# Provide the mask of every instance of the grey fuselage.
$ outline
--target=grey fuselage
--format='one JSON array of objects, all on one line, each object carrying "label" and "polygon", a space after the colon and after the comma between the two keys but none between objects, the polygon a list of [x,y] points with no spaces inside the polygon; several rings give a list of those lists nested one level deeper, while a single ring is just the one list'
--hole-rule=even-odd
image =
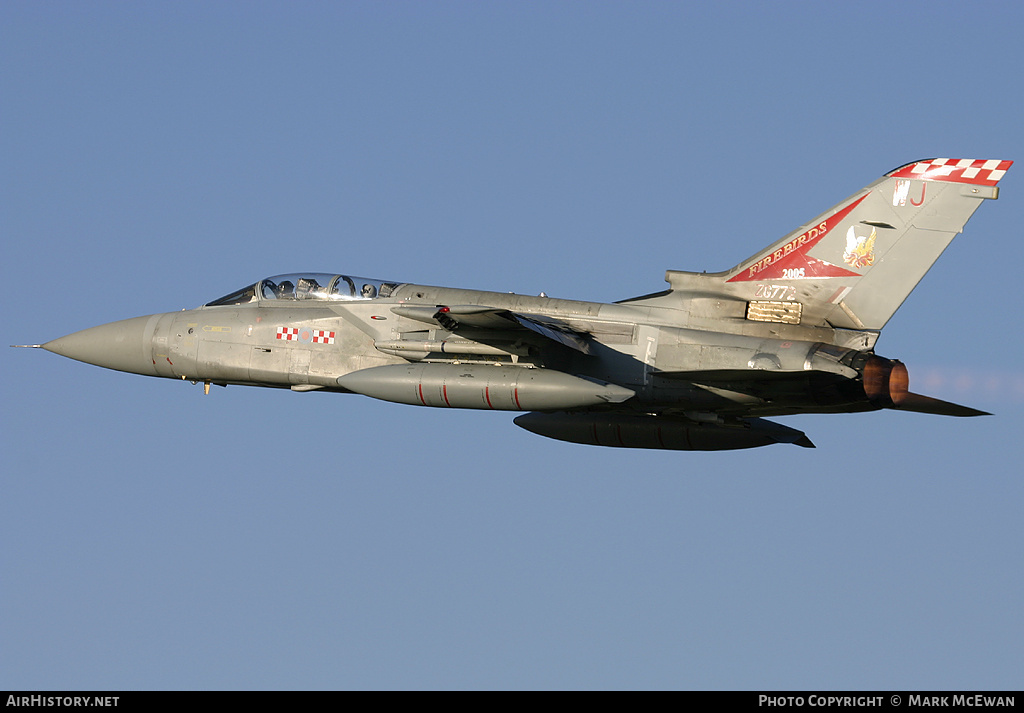
[{"label": "grey fuselage", "polygon": [[[195,309],[136,318],[92,328],[46,343],[45,349],[89,363],[138,374],[197,382],[345,392],[338,379],[350,373],[387,365],[432,364],[538,367],[630,389],[629,409],[641,412],[705,412],[767,415],[803,411],[858,410],[872,408],[860,394],[822,401],[808,397],[773,405],[771,400],[729,390],[728,385],[697,385],[663,375],[685,371],[771,368],[792,371],[823,368],[849,380],[858,377],[855,370],[819,356],[823,343],[836,340],[835,330],[750,322],[742,313],[724,314],[732,303],[686,301],[671,293],[617,304],[597,303],[401,283],[386,297],[340,301],[317,299],[264,299],[256,288],[250,301],[238,304],[207,305]],[[439,325],[397,314],[407,307],[434,310],[443,305],[475,305],[554,318],[589,335],[589,354],[564,348],[535,333],[519,329],[460,329],[454,333]],[[387,398],[417,404],[417,399]],[[572,407],[564,403],[550,408]]]}]

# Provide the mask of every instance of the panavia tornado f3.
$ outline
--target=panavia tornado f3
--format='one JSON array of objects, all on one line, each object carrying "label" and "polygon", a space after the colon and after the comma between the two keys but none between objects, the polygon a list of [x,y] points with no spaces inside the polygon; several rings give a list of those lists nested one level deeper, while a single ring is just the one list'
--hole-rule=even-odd
[{"label": "panavia tornado f3", "polygon": [[668,270],[668,290],[609,304],[438,287],[325,273],[286,274],[265,279],[195,309],[134,318],[90,328],[35,346],[82,362],[126,372],[213,385],[243,385],[350,393],[418,406],[519,411],[514,423],[538,435],[579,444],[673,450],[726,450],[785,443],[813,447],[805,433],[763,418],[790,414],[859,412],[885,408],[953,416],[982,416],[981,411],[910,392],[907,366],[874,353],[881,329],[984,200],[998,198],[998,184],[1012,161],[930,158],[901,166],[730,270],[713,274]]}]

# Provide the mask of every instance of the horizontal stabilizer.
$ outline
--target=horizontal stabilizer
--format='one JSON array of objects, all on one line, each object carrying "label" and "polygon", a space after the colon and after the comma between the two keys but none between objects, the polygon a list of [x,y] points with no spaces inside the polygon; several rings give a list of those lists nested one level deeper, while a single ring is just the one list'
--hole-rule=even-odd
[{"label": "horizontal stabilizer", "polygon": [[913,393],[907,393],[901,400],[898,406],[890,407],[896,410],[899,410],[950,416],[965,417],[992,415],[991,413],[925,396]]},{"label": "horizontal stabilizer", "polygon": [[808,378],[821,379],[830,382],[838,382],[847,380],[844,376],[834,373],[811,370],[772,370],[748,368],[746,369],[719,369],[655,372],[655,376],[699,384],[713,385],[728,384],[734,384],[738,382],[761,383],[792,381],[805,382]]},{"label": "horizontal stabilizer", "polygon": [[698,386],[729,390],[769,400],[791,397],[800,394],[822,394],[831,393],[850,381],[848,376],[830,372],[814,370],[778,371],[755,369],[718,369],[672,372],[656,372],[655,376],[678,381],[684,381]]}]

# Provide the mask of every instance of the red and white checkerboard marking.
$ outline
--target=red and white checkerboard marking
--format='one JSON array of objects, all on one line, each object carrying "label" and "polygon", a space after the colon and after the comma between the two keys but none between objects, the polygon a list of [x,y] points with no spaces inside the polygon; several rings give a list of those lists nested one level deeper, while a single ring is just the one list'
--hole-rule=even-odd
[{"label": "red and white checkerboard marking", "polygon": [[298,341],[334,345],[336,333],[334,331],[322,330],[312,330],[308,328],[282,327],[277,327],[276,334],[276,339],[290,341]]},{"label": "red and white checkerboard marking", "polygon": [[1009,160],[955,159],[939,158],[906,165],[889,174],[891,177],[952,182],[989,186],[995,186],[1014,162]]}]

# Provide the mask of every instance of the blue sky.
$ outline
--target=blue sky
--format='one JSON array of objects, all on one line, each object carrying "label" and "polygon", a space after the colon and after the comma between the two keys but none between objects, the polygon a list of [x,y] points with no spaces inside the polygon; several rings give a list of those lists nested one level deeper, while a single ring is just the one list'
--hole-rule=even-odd
[{"label": "blue sky", "polygon": [[[201,386],[110,372],[38,351],[4,349],[0,513],[0,688],[877,688],[1019,688],[1024,660],[1024,527],[1021,523],[1024,390],[1020,309],[1022,166],[1017,164],[885,329],[877,351],[908,363],[913,389],[991,411],[995,416],[968,420],[891,412],[782,419],[809,434],[817,450],[779,446],[720,454],[595,449],[542,439],[515,427],[509,414],[428,410],[352,397],[231,387],[203,396]],[[608,301],[663,289],[664,269],[719,270],[732,266],[898,165],[925,157],[1024,159],[1022,10],[1017,3],[92,3],[10,2],[0,5],[0,222],[8,288],[3,320],[8,343],[40,342],[108,321],[196,306],[267,275],[293,271],[336,271],[404,281]]]}]

